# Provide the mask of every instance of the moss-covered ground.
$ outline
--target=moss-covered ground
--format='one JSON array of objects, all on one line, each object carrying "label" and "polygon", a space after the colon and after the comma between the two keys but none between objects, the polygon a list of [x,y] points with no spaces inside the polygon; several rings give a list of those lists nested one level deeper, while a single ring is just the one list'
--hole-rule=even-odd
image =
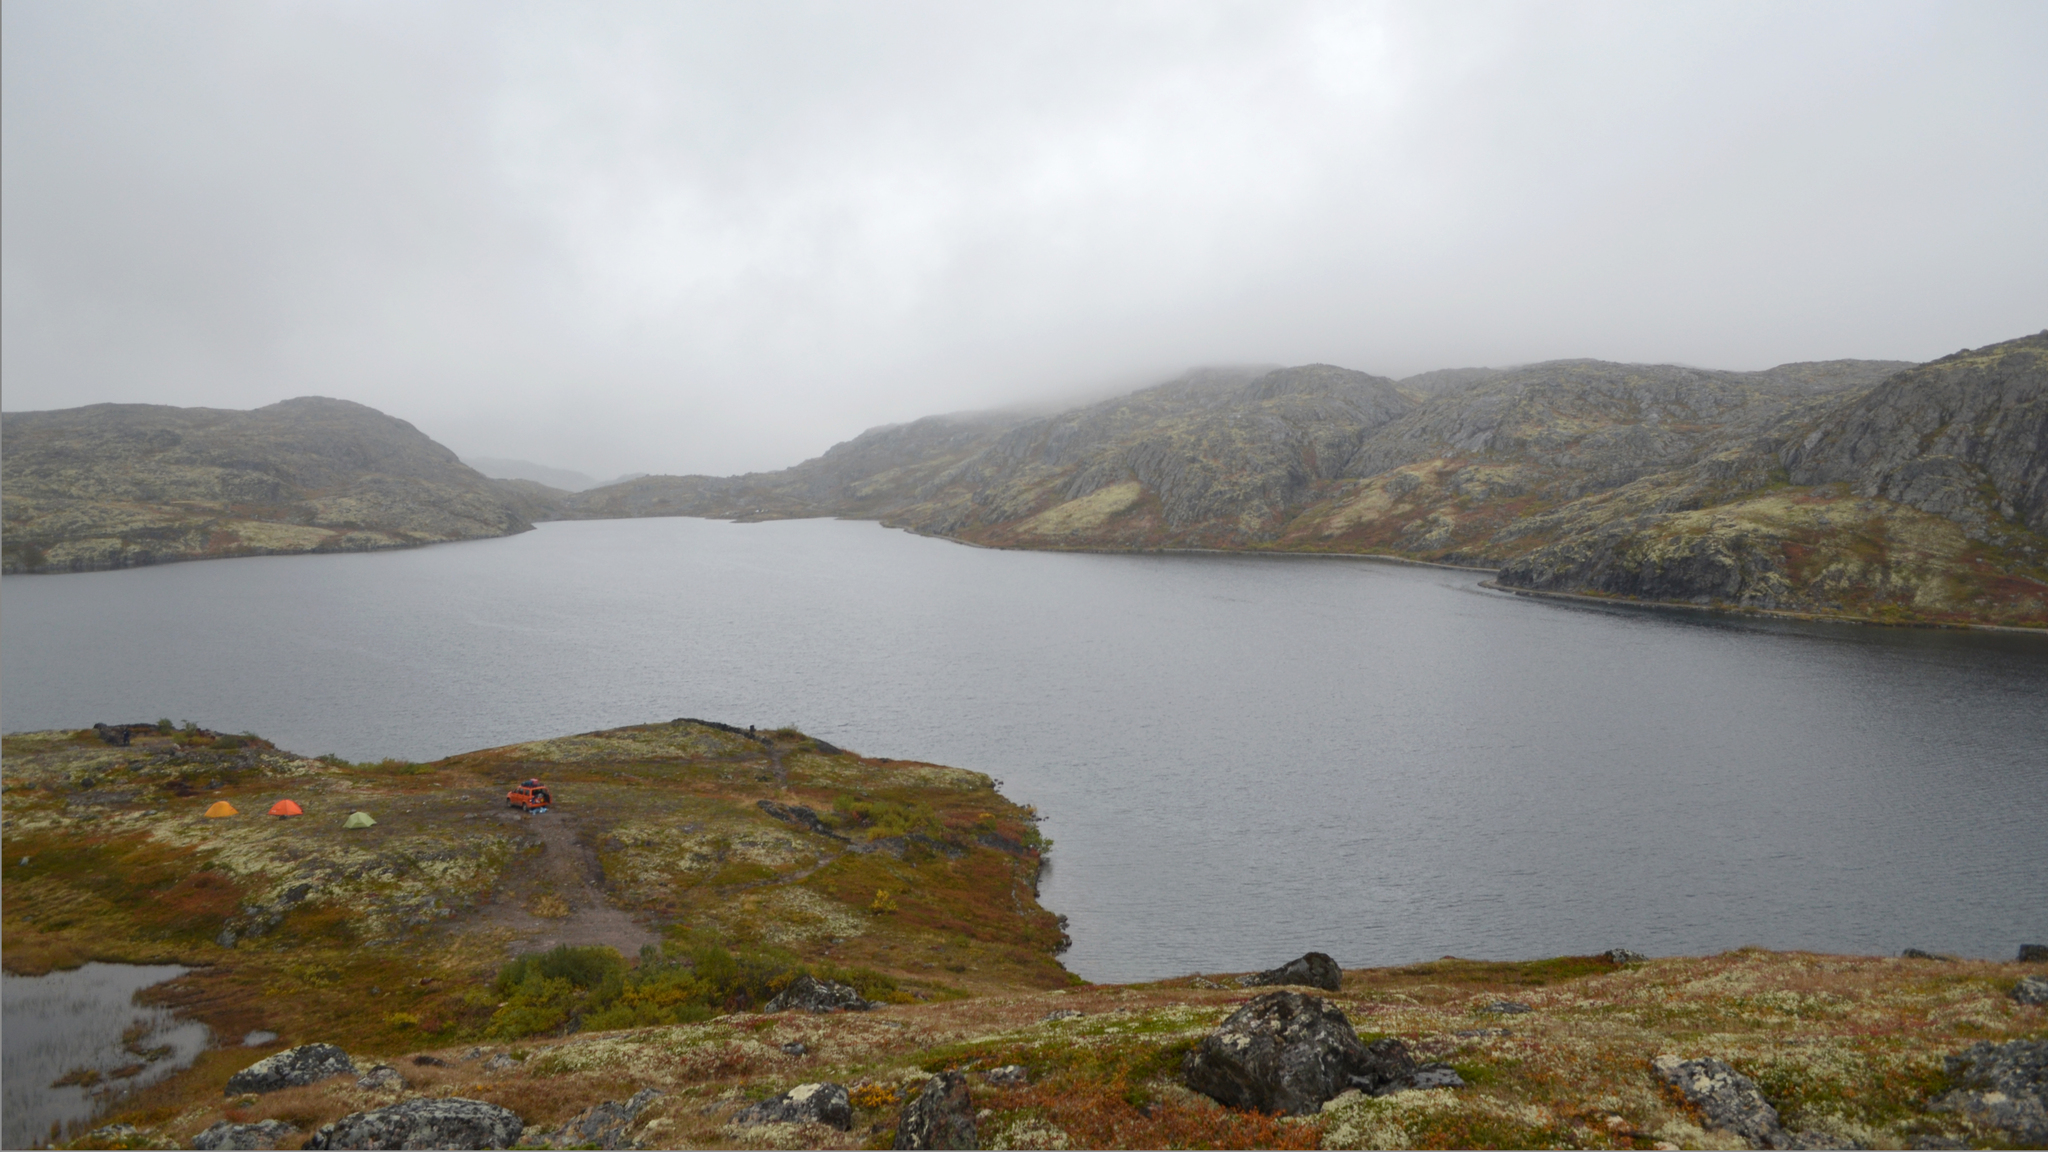
[{"label": "moss-covered ground", "polygon": [[[861,758],[788,731],[747,734],[681,721],[498,748],[424,765],[304,760],[253,739],[174,731],[111,748],[88,731],[6,737],[4,961],[17,974],[94,959],[176,961],[197,966],[159,994],[212,1026],[222,1045],[176,1076],[117,1102],[105,1121],[136,1125],[138,1145],[182,1144],[214,1121],[284,1118],[302,1129],[413,1094],[463,1095],[512,1107],[536,1138],[592,1104],[652,1087],[665,1093],[634,1124],[643,1147],[887,1146],[902,1095],[936,1069],[1024,1065],[1030,1083],[1006,1088],[973,1079],[984,1147],[1721,1147],[1735,1144],[1664,1090],[1649,1070],[1655,1055],[1719,1056],[1756,1080],[1790,1127],[1872,1147],[1997,1142],[1929,1104],[1944,1089],[1942,1057],[1978,1041],[2043,1035],[2048,1019],[2006,994],[2034,966],[1744,951],[1620,964],[1595,956],[1516,962],[1457,960],[1348,973],[1334,1001],[1364,1037],[1393,1036],[1459,1070],[1469,1086],[1371,1099],[1348,1093],[1309,1118],[1231,1112],[1179,1086],[1178,1067],[1194,1043],[1254,991],[1215,974],[1124,986],[1081,985],[1057,964],[1058,921],[1032,898],[1038,846],[1032,819],[974,772]],[[269,1051],[317,1040],[402,1068],[406,1092],[360,1090],[348,1077],[265,1096],[224,1097],[227,1077]],[[855,1129],[734,1127],[744,1104],[817,1079],[854,1088]],[[593,968],[586,986],[547,986],[537,961],[507,964],[547,943],[593,945],[577,933],[617,931],[598,911],[620,916],[655,945]],[[763,994],[801,969],[860,981],[887,1006],[855,1015],[761,1014]],[[556,811],[526,818],[503,807],[506,787],[532,774],[555,788]],[[669,1023],[601,1032],[574,1015],[602,999],[606,1012],[669,1011]],[[773,817],[758,801],[811,808],[823,831]],[[286,821],[262,813],[288,794],[308,815]],[[243,815],[208,821],[200,813],[223,798]],[[355,809],[378,818],[372,830],[339,827]],[[255,1049],[236,1042],[254,1028],[280,1035]]]}]

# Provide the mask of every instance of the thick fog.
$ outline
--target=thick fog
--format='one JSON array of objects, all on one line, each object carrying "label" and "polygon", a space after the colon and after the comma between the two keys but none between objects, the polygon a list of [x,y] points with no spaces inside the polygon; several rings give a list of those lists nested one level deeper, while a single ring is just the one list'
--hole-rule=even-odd
[{"label": "thick fog", "polygon": [[8,411],[119,401],[248,408],[303,393],[348,397],[403,417],[465,454],[523,458],[597,475],[780,468],[872,425],[956,409],[1057,402],[1157,380],[1192,364],[1325,361],[1396,376],[1442,367],[1582,356],[1744,368],[1835,356],[1923,359],[2048,326],[2048,4],[1117,4],[196,2],[8,0],[4,12],[3,387]]}]

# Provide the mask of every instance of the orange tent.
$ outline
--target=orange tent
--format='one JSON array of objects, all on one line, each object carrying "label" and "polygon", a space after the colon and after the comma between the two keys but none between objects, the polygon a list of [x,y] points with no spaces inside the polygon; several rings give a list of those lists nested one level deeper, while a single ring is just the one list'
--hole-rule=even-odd
[{"label": "orange tent", "polygon": [[222,800],[214,803],[206,811],[205,816],[209,818],[218,818],[239,815],[238,811],[226,801]]},{"label": "orange tent", "polygon": [[303,811],[300,806],[290,799],[281,799],[269,809],[269,814],[282,817],[302,815]]}]

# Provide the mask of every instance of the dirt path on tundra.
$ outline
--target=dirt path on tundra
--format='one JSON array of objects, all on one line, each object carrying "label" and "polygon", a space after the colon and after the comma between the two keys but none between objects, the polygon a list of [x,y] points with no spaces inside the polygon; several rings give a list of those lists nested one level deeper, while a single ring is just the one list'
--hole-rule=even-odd
[{"label": "dirt path on tundra", "polygon": [[537,857],[514,866],[476,927],[509,930],[514,938],[507,945],[510,954],[549,950],[559,945],[609,945],[631,960],[644,944],[659,943],[658,935],[634,921],[629,914],[612,903],[602,887],[602,872],[594,850],[576,841],[576,816],[558,809],[532,817],[506,811],[499,819],[522,823],[541,840],[542,849]]}]

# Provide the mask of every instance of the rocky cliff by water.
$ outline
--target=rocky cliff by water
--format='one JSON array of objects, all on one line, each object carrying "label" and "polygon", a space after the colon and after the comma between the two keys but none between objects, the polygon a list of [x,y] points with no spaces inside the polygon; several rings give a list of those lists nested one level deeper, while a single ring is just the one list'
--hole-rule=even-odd
[{"label": "rocky cliff by water", "polygon": [[953,416],[876,429],[789,470],[734,477],[651,477],[562,500],[561,516],[855,517],[990,546],[1091,549],[1211,548],[1366,553],[1497,569],[1509,588],[1890,620],[2048,626],[2048,406],[2043,333],[1924,364],[1851,360],[1789,364],[1755,373],[1568,359],[1511,369],[1448,369],[1399,382],[1325,364],[1273,370],[1202,370],[1150,389],[1049,417]]},{"label": "rocky cliff by water", "polygon": [[81,571],[204,558],[303,552],[357,551],[505,535],[530,529],[533,518],[553,510],[552,489],[486,479],[406,422],[348,401],[306,396],[251,411],[116,404],[53,411],[8,413],[0,418],[0,502],[4,502],[4,566],[7,573]]}]

